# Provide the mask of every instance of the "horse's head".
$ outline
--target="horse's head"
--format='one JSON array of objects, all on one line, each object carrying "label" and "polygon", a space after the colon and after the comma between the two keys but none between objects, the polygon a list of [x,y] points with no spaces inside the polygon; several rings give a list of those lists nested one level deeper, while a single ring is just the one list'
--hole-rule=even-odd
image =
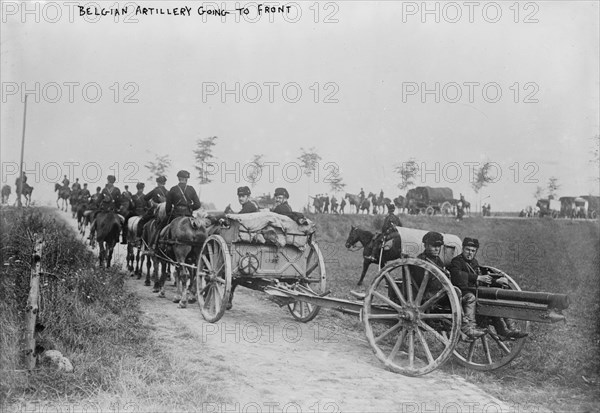
[{"label": "horse's head", "polygon": [[350,248],[354,246],[359,240],[359,232],[357,227],[351,225],[351,229],[348,237],[345,243],[346,248]]},{"label": "horse's head", "polygon": [[55,186],[55,192],[60,190],[62,187],[59,183],[56,183]]}]

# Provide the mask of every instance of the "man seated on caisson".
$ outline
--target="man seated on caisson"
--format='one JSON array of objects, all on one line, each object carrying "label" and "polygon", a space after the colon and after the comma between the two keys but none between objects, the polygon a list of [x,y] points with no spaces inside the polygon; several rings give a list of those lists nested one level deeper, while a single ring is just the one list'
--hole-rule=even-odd
[{"label": "man seated on caisson", "polygon": [[287,214],[292,213],[292,209],[288,203],[289,195],[288,191],[284,188],[276,188],[274,195],[276,206],[272,210],[272,212],[286,215]]},{"label": "man seated on caisson", "polygon": [[[463,241],[462,245],[463,249],[462,254],[454,258],[448,267],[451,277],[451,282],[460,289],[462,294],[463,316],[463,322],[462,331],[468,336],[473,338],[482,336],[486,331],[478,328],[476,324],[475,312],[476,310],[476,290],[479,283],[488,285],[492,285],[493,281],[498,287],[508,282],[504,277],[494,280],[490,274],[483,275],[478,262],[475,257],[479,247],[479,242],[477,239],[466,237]],[[529,334],[520,331],[512,320],[506,318],[490,317],[491,324],[495,329],[497,334],[509,338],[523,338]]]},{"label": "man seated on caisson", "polygon": [[251,192],[249,186],[244,186],[237,189],[238,200],[242,207],[241,211],[238,213],[241,214],[259,212],[259,210],[255,202],[251,201],[250,198]]}]

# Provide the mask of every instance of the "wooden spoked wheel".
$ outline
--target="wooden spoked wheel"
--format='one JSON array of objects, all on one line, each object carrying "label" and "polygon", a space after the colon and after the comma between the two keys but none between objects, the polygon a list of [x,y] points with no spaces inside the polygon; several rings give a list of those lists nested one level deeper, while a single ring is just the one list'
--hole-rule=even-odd
[{"label": "wooden spoked wheel", "polygon": [[452,215],[452,205],[447,201],[446,201],[441,205],[440,210],[442,214],[442,215],[447,216]]},{"label": "wooden spoked wheel", "polygon": [[[520,352],[525,344],[526,338],[511,340],[502,340],[496,333],[494,327],[486,325],[482,325],[481,323],[489,324],[489,318],[486,320],[478,320],[479,328],[487,328],[488,333],[472,341],[467,341],[459,340],[454,352],[454,357],[460,364],[472,369],[486,371],[493,370],[503,366],[511,362]],[[510,289],[520,291],[521,289],[513,279],[502,271],[493,267],[486,266],[490,271],[496,273],[501,274],[508,279]],[[529,332],[529,321],[513,320],[518,328],[522,331]]]},{"label": "wooden spoked wheel", "polygon": [[430,206],[426,208],[425,213],[429,216],[433,216],[435,213],[435,209],[432,207]]},{"label": "wooden spoked wheel", "polygon": [[[302,259],[306,259],[306,272],[305,277],[296,283],[292,288],[298,291],[320,295],[326,291],[326,273],[324,259],[316,241],[312,240],[307,247],[309,249],[307,253],[302,255]],[[303,322],[308,322],[314,319],[320,311],[320,307],[306,302],[296,301],[287,305],[288,309],[293,317],[297,320]]]},{"label": "wooden spoked wheel", "polygon": [[363,306],[362,317],[368,341],[375,353],[376,357],[384,363],[387,368],[395,372],[410,376],[418,376],[431,372],[449,359],[459,338],[461,318],[461,306],[455,291],[446,274],[433,264],[416,258],[406,258],[390,262],[381,270],[368,289]]},{"label": "wooden spoked wheel", "polygon": [[226,309],[230,296],[232,281],[231,259],[227,245],[223,238],[219,235],[211,235],[204,244],[199,257],[197,268],[198,268],[197,278],[197,301],[204,319],[209,322],[213,323],[219,320],[223,315]]}]

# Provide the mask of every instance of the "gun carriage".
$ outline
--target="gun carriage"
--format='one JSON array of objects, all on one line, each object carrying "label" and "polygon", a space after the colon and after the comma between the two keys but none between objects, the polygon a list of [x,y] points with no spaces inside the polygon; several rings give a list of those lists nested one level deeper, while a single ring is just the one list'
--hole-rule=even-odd
[{"label": "gun carriage", "polygon": [[446,187],[442,188],[434,188],[426,186],[424,187],[418,187],[411,189],[407,192],[406,198],[408,203],[409,212],[418,214],[418,213],[430,215],[440,214],[445,215],[452,215],[455,201],[453,197],[452,189]]},{"label": "gun carriage", "polygon": [[[474,340],[469,339],[461,333],[462,312],[460,291],[451,284],[448,274],[431,263],[414,257],[423,252],[422,237],[427,231],[397,227],[402,241],[403,258],[390,262],[381,269],[364,294],[354,293],[358,299],[352,300],[327,296],[324,260],[315,239],[313,225],[280,228],[281,232],[276,231],[279,224],[276,218],[267,225],[256,225],[241,216],[229,215],[219,234],[210,235],[204,246],[198,263],[197,292],[201,312],[207,321],[216,322],[223,316],[233,283],[266,292],[288,308],[293,317],[303,323],[312,320],[322,307],[358,315],[363,323],[367,339],[377,358],[390,370],[409,376],[418,376],[431,372],[452,358],[467,367],[479,370],[492,370],[510,363],[523,348],[526,338],[508,339],[500,336],[490,324],[492,317],[510,318],[517,322],[522,331],[528,331],[530,322],[553,323],[566,319],[561,312],[569,306],[567,295],[523,291],[509,275],[496,268],[488,266],[482,267],[482,271],[495,277],[506,277],[508,285],[503,288],[479,287],[477,291],[477,324],[486,330],[486,334]],[[440,256],[446,265],[462,251],[460,239],[452,234],[444,234],[444,244]],[[257,213],[246,215],[271,216],[276,214]]]}]

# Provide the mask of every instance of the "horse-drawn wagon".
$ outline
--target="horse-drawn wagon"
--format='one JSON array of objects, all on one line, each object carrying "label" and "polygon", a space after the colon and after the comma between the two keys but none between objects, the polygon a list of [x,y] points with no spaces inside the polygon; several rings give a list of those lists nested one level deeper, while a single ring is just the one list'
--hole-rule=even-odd
[{"label": "horse-drawn wagon", "polygon": [[549,216],[553,218],[558,218],[560,215],[561,205],[559,201],[551,199],[539,199],[536,204],[536,206],[539,210],[538,215],[541,219],[545,216]]},{"label": "horse-drawn wagon", "polygon": [[446,187],[436,188],[425,186],[411,189],[408,191],[406,197],[408,205],[409,213],[433,215],[436,214],[449,215],[453,215],[453,205],[455,202],[453,195],[452,189]]},{"label": "horse-drawn wagon", "polygon": [[[427,231],[397,227],[402,243],[403,258],[388,262],[378,273],[365,294],[355,294],[358,299],[351,300],[327,296],[324,259],[317,245],[313,225],[297,225],[275,214],[256,213],[245,216],[228,214],[218,234],[210,235],[204,245],[198,262],[197,289],[198,304],[205,319],[210,322],[217,322],[227,309],[230,295],[237,284],[264,291],[288,308],[294,318],[303,322],[311,321],[323,307],[358,315],[363,323],[368,341],[378,359],[390,370],[410,376],[417,376],[431,372],[453,357],[460,363],[473,369],[490,370],[506,365],[516,357],[524,346],[525,338],[508,339],[499,335],[491,325],[492,317],[510,318],[516,321],[522,331],[527,331],[529,322],[553,323],[565,319],[561,312],[568,307],[568,297],[561,294],[523,292],[510,276],[493,267],[482,267],[483,273],[506,277],[508,284],[504,289],[484,287],[478,288],[477,314],[479,327],[485,329],[486,334],[472,341],[461,333],[462,312],[460,291],[452,285],[447,274],[433,264],[415,257],[423,251],[422,238]],[[440,256],[445,264],[462,252],[460,238],[446,233]]]},{"label": "horse-drawn wagon", "polygon": [[[228,214],[220,220],[220,228],[207,238],[200,254],[197,267],[197,297],[203,317],[210,322],[218,321],[230,305],[234,289],[238,285],[261,291],[271,285],[284,285],[292,291],[299,291],[317,295],[323,293],[326,287],[326,272],[323,256],[315,239],[315,228],[312,222],[304,220],[302,226],[287,216],[269,212],[260,212],[249,214]],[[304,322],[312,320],[319,312],[319,308],[309,303],[292,300],[288,300],[288,308],[294,318]]]}]

